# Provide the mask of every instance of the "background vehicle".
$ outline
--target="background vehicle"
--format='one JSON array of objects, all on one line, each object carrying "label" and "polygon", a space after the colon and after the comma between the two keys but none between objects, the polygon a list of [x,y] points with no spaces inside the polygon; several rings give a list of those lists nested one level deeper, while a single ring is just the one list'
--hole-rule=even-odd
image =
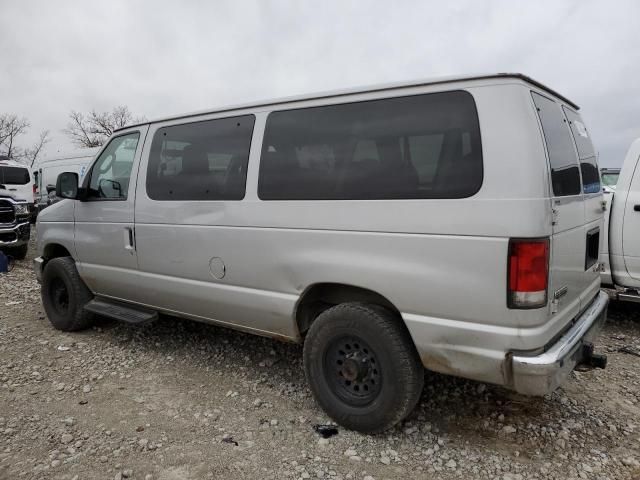
[{"label": "background vehicle", "polygon": [[39,217],[37,274],[42,280],[42,299],[49,319],[57,329],[76,330],[90,326],[92,312],[131,322],[150,321],[162,312],[304,344],[304,368],[316,399],[329,415],[349,428],[367,432],[382,431],[406,417],[418,401],[424,380],[423,368],[507,386],[525,394],[542,395],[560,386],[577,363],[603,366],[603,358],[594,355],[590,343],[606,316],[607,296],[599,292],[598,245],[603,219],[601,183],[592,144],[575,104],[552,90],[522,75],[494,75],[392,85],[267,102],[144,123],[118,130],[96,158],[81,185],[76,173],[63,173],[58,177],[57,194],[68,199],[51,206]]},{"label": "background vehicle", "polygon": [[28,204],[30,214],[35,214],[35,184],[28,167],[23,164],[10,160],[0,160],[0,185],[16,199],[23,200]]},{"label": "background vehicle", "polygon": [[63,172],[74,172],[78,173],[79,177],[83,178],[87,167],[91,162],[100,148],[91,148],[77,151],[62,155],[57,155],[44,158],[34,166],[34,177],[36,181],[36,205],[38,212],[59,200],[55,195],[55,186],[58,175]]},{"label": "background vehicle", "polygon": [[606,211],[605,218],[605,230],[609,233],[603,237],[603,242],[600,254],[600,261],[602,265],[602,285],[615,289],[612,293],[613,297],[622,300],[640,302],[640,168],[637,168],[640,155],[640,139],[636,139],[631,145],[626,156],[616,184],[613,189],[605,192]]},{"label": "background vehicle", "polygon": [[603,188],[605,192],[610,191],[615,191],[617,182],[620,174],[620,168],[601,168],[601,177]]},{"label": "background vehicle", "polygon": [[0,248],[4,253],[17,259],[24,259],[28,251],[28,244],[30,236],[30,215],[28,202],[23,199],[17,197],[15,193],[8,191],[0,187]]}]

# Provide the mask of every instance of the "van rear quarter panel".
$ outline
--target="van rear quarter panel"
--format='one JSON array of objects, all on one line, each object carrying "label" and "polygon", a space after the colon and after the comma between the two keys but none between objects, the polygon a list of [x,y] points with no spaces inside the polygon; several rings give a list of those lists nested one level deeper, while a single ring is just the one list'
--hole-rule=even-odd
[{"label": "van rear quarter panel", "polygon": [[[139,276],[136,296],[147,304],[204,319],[294,339],[300,338],[295,322],[295,306],[302,293],[314,284],[326,282],[348,284],[376,291],[394,304],[404,317],[418,346],[425,355],[448,347],[473,356],[476,349],[490,349],[499,367],[483,375],[476,372],[450,372],[433,364],[434,369],[504,384],[500,366],[507,350],[537,348],[547,331],[548,309],[509,310],[506,305],[507,251],[509,237],[538,237],[551,235],[551,212],[548,194],[548,169],[528,90],[522,82],[512,80],[406,88],[392,92],[360,94],[339,98],[341,102],[460,89],[468,90],[475,99],[479,116],[484,162],[484,181],[478,193],[468,199],[442,200],[309,201],[261,201],[256,195],[263,130],[268,112],[242,111],[256,114],[245,196],[242,201],[154,201],[147,196],[145,184],[149,144],[157,128],[186,121],[172,121],[151,125],[138,179],[135,218]],[[210,274],[209,262],[214,256],[223,259],[227,272],[221,280]],[[282,109],[338,102],[305,101],[277,108]],[[230,114],[214,114],[201,116],[193,121],[222,117]]]}]

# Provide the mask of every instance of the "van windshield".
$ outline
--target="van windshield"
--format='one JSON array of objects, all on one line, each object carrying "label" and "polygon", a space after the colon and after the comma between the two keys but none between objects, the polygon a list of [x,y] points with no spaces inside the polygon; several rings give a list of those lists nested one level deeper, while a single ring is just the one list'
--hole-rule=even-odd
[{"label": "van windshield", "polygon": [[0,184],[22,185],[26,185],[30,182],[30,178],[29,173],[27,168],[4,166],[0,166]]}]

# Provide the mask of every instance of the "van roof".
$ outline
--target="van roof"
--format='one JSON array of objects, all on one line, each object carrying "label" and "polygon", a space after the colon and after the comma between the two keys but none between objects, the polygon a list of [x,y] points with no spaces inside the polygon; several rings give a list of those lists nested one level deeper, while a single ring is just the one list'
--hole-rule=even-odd
[{"label": "van roof", "polygon": [[44,163],[63,160],[72,160],[82,158],[86,158],[93,157],[97,154],[101,147],[93,147],[67,153],[58,153],[52,156],[46,157],[39,161],[35,165],[40,165]]},{"label": "van roof", "polygon": [[523,74],[517,73],[496,73],[492,74],[442,77],[404,82],[397,82],[316,93],[258,101],[244,104],[234,105],[184,114],[171,116],[133,124],[118,128],[113,132],[127,129],[136,126],[208,114],[259,107],[263,107],[292,102],[328,98],[363,93],[375,92],[400,88],[442,84],[462,81],[513,78],[523,81],[543,90],[560,99],[578,111],[579,106],[567,98],[543,84]]}]

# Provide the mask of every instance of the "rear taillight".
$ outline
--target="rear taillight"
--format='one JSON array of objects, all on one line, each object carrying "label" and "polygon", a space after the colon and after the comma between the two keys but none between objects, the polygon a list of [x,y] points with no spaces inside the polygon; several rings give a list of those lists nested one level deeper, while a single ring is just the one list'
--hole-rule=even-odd
[{"label": "rear taillight", "polygon": [[37,195],[37,186],[34,182],[33,187],[33,196],[34,202],[35,202]]},{"label": "rear taillight", "polygon": [[547,303],[547,295],[549,263],[549,239],[511,239],[509,243],[507,297],[508,307],[522,309],[544,307]]}]

